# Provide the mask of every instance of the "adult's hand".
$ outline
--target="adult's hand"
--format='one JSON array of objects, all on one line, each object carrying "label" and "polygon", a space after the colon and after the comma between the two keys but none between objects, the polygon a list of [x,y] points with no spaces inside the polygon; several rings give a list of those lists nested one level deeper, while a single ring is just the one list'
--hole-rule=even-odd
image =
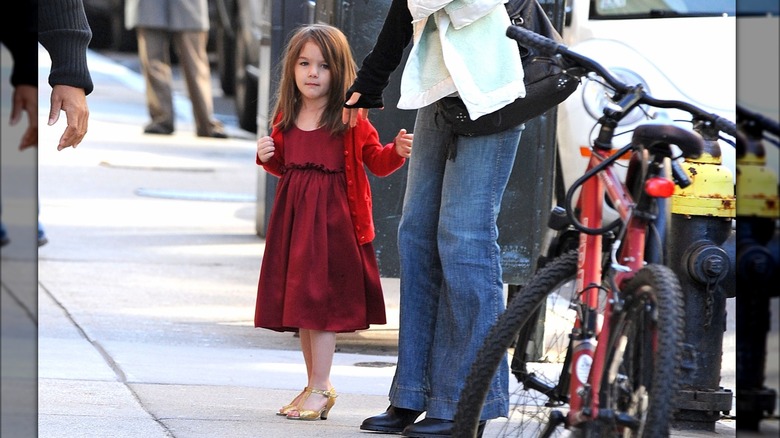
[{"label": "adult's hand", "polygon": [[30,85],[19,85],[14,88],[12,99],[12,109],[9,123],[12,126],[20,122],[22,117],[23,112],[27,112],[28,124],[19,144],[19,149],[23,150],[27,148],[37,146],[38,142],[38,90],[36,86]]},{"label": "adult's hand", "polygon": [[342,112],[342,124],[349,124],[350,127],[355,127],[359,118],[367,119],[367,113],[368,109],[364,108],[346,107],[351,106],[356,104],[361,97],[361,93],[357,92],[353,92],[350,97],[345,104],[345,106]]},{"label": "adult's hand", "polygon": [[87,132],[88,128],[89,109],[87,104],[85,90],[80,88],[64,85],[54,85],[51,95],[51,105],[49,114],[48,125],[53,126],[59,119],[60,111],[65,111],[67,124],[65,130],[60,138],[57,148],[60,151],[68,147],[76,148],[80,144]]}]

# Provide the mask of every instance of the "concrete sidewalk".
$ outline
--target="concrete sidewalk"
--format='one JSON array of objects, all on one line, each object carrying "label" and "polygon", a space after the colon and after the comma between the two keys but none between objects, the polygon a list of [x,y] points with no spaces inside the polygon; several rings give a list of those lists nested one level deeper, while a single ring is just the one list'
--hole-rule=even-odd
[{"label": "concrete sidewalk", "polygon": [[[59,152],[52,146],[62,131],[64,120],[53,128],[45,127],[49,86],[41,82],[41,131],[38,164],[42,222],[46,225],[50,243],[39,250],[36,286],[3,282],[3,321],[15,317],[15,327],[37,329],[38,436],[47,438],[100,437],[124,438],[174,437],[178,438],[251,437],[358,437],[385,436],[358,430],[363,419],[383,411],[395,367],[398,279],[383,279],[387,299],[389,324],[351,335],[340,335],[331,378],[340,395],[327,421],[293,422],[273,413],[293,398],[305,384],[306,376],[298,343],[292,335],[253,329],[252,324],[257,279],[264,243],[255,233],[257,170],[252,136],[228,125],[231,140],[197,139],[183,97],[174,136],[144,136],[141,131],[147,117],[138,75],[93,52],[89,55],[96,88],[90,99],[91,120],[88,138],[78,149]],[[719,421],[715,432],[674,432],[679,437],[736,436],[733,420]],[[3,250],[2,268],[21,272],[30,267],[30,261]],[[18,369],[19,381],[30,383],[34,370]]]},{"label": "concrete sidewalk", "polygon": [[[293,422],[272,414],[291,400],[307,382],[297,337],[252,328],[257,277],[264,243],[255,233],[256,187],[260,173],[254,162],[254,136],[228,124],[229,140],[195,138],[187,97],[177,96],[177,132],[171,136],[148,136],[140,132],[147,119],[142,84],[136,73],[96,53],[90,53],[90,67],[97,87],[90,97],[90,132],[79,149],[57,152],[49,146],[64,127],[42,128],[39,156],[39,186],[42,219],[51,242],[39,250],[37,300],[38,322],[38,437],[223,437],[364,436],[357,427],[363,419],[387,408],[387,394],[394,370],[397,329],[397,279],[383,279],[387,295],[389,324],[354,334],[340,336],[332,376],[340,395],[328,421]],[[14,263],[4,255],[4,269]],[[41,103],[48,87],[42,82]]]}]

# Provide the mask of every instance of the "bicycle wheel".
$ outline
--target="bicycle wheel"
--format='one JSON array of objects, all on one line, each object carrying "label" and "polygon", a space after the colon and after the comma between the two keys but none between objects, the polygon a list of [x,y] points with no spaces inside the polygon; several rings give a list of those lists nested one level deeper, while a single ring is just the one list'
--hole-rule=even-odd
[{"label": "bicycle wheel", "polygon": [[610,322],[612,330],[600,396],[600,409],[615,421],[601,422],[598,436],[649,437],[668,436],[673,408],[673,399],[677,390],[679,366],[684,336],[684,311],[681,287],[675,273],[667,266],[651,264],[644,267],[627,283],[620,294],[622,310],[614,314]]},{"label": "bicycle wheel", "polygon": [[[507,360],[507,351],[512,354],[512,371],[519,381],[510,385],[510,409],[508,418],[491,421],[483,436],[536,436],[551,420],[560,416],[552,413],[553,409],[564,406],[568,400],[568,376],[566,355],[569,349],[569,334],[572,328],[575,314],[568,304],[574,297],[574,280],[577,264],[577,251],[572,251],[550,261],[538,271],[510,302],[491,330],[479,352],[461,393],[454,420],[453,436],[467,438],[475,437],[479,419],[489,386],[501,360]],[[529,330],[539,323],[545,326],[543,346],[531,349],[527,348],[530,343],[519,342],[513,351],[511,347],[521,329]]]}]

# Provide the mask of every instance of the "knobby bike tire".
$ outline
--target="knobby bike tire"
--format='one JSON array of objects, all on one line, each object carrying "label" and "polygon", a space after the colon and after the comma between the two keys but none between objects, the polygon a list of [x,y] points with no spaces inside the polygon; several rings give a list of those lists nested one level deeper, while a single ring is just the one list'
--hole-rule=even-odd
[{"label": "knobby bike tire", "polygon": [[610,321],[612,331],[602,383],[600,406],[602,413],[610,414],[611,421],[599,422],[595,436],[612,436],[661,437],[668,435],[673,413],[674,399],[678,386],[679,367],[684,336],[684,303],[680,284],[676,275],[671,269],[662,265],[652,264],[644,267],[622,288],[621,295],[622,308]]},{"label": "knobby bike tire", "polygon": [[[577,251],[571,251],[552,260],[539,270],[508,304],[507,308],[500,316],[490,331],[478,353],[462,390],[454,419],[453,437],[470,438],[475,437],[483,405],[490,385],[501,360],[507,360],[507,352],[523,327],[536,320],[537,310],[541,308],[551,294],[555,293],[557,286],[574,278],[577,265]],[[509,428],[504,428],[501,433],[505,436],[511,436],[515,432],[521,432],[516,427],[513,433]],[[570,332],[572,325],[564,327],[566,335]],[[524,348],[518,344],[517,348]],[[522,429],[522,422],[518,428]]]},{"label": "knobby bike tire", "polygon": [[[625,286],[621,294],[622,310],[613,316],[610,355],[602,378],[601,405],[603,414],[600,421],[588,422],[575,435],[589,437],[628,436],[651,437],[667,435],[677,386],[684,321],[683,302],[679,282],[671,269],[658,265],[649,265],[638,272]],[[486,394],[501,360],[505,359],[519,333],[539,323],[539,310],[547,321],[545,341],[554,344],[557,336],[562,343],[556,350],[565,350],[565,354],[544,351],[539,358],[527,360],[524,345],[515,346],[512,370],[519,383],[518,387],[510,392],[510,407],[508,420],[495,420],[496,426],[485,429],[485,437],[536,436],[546,432],[548,436],[566,435],[567,431],[562,420],[566,412],[561,410],[556,424],[553,408],[568,408],[568,335],[572,330],[573,317],[557,324],[550,324],[552,318],[564,318],[563,312],[553,309],[568,307],[554,304],[554,298],[568,299],[558,287],[572,282],[576,272],[577,252],[570,252],[555,259],[539,270],[511,301],[492,329],[481,349],[466,381],[456,412],[453,437],[475,437]],[[531,370],[532,365],[548,368]],[[617,348],[623,338],[623,348]]]}]

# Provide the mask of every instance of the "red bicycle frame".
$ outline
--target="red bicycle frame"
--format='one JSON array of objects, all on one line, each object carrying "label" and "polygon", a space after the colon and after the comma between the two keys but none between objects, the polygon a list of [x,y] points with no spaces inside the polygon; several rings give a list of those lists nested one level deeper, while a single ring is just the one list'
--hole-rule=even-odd
[{"label": "red bicycle frame", "polygon": [[[603,238],[600,233],[592,234],[581,232],[579,238],[579,251],[576,281],[576,290],[581,298],[582,308],[575,323],[575,331],[580,339],[575,336],[571,367],[572,378],[570,383],[568,424],[572,426],[599,416],[599,399],[598,395],[607,358],[607,340],[611,334],[609,324],[602,326],[599,321],[610,321],[615,291],[602,285],[602,270]],[[587,228],[598,229],[603,225],[603,206],[605,193],[624,225],[625,242],[616,241],[617,255],[611,262],[615,269],[615,284],[619,286],[629,279],[644,265],[645,241],[647,230],[647,221],[632,214],[636,205],[625,184],[612,167],[607,167],[583,183],[577,204],[580,212],[579,222]],[[592,169],[610,156],[608,150],[592,148],[586,172]],[[606,290],[606,304],[602,315],[598,314],[600,290]],[[583,381],[585,368],[587,371],[587,380]],[[606,342],[597,342],[600,338]]]}]

